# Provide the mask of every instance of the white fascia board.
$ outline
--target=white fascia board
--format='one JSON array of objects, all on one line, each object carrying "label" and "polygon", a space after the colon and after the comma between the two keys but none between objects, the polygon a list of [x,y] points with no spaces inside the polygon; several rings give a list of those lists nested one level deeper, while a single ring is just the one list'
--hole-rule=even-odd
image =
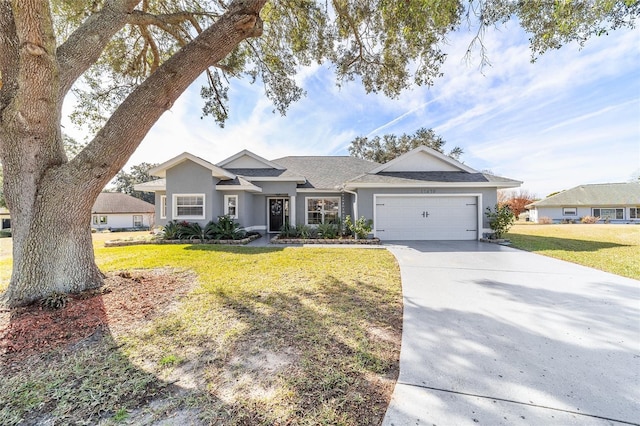
[{"label": "white fascia board", "polygon": [[270,161],[248,150],[245,149],[218,163],[217,162],[217,166],[222,167],[245,155],[250,157],[264,164],[270,168],[273,168],[279,170],[285,170],[285,168],[278,164]]},{"label": "white fascia board", "polygon": [[248,192],[261,193],[263,189],[254,185],[216,185],[216,187],[215,187],[217,191],[246,191]]},{"label": "white fascia board", "polygon": [[431,155],[461,170],[471,173],[478,173],[478,171],[448,156],[426,146],[420,146],[384,164],[370,171],[369,174],[376,174],[403,160],[407,157],[409,157],[421,152]]},{"label": "white fascia board", "polygon": [[143,185],[138,184],[134,185],[134,190],[144,192],[166,191],[166,185],[157,185],[153,186],[149,185]]},{"label": "white fascia board", "polygon": [[207,169],[211,170],[213,176],[222,180],[230,179],[234,179],[235,175],[207,161],[187,152],[183,152],[183,153],[167,161],[156,167],[149,170],[149,173],[154,176],[162,177],[166,177],[166,170],[185,161],[189,160]]},{"label": "white fascia board", "polygon": [[340,194],[344,191],[332,189],[328,189],[308,188],[299,188],[295,192],[302,193],[331,193]]}]

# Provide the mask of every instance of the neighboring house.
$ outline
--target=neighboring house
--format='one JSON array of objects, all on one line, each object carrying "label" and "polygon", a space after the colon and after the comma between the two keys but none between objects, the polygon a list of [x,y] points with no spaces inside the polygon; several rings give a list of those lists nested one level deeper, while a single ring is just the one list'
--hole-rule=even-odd
[{"label": "neighboring house", "polygon": [[151,204],[126,194],[117,192],[104,192],[99,194],[92,208],[91,227],[95,229],[142,229],[154,226],[155,210],[155,206]]},{"label": "neighboring house", "polygon": [[11,224],[9,211],[7,208],[1,207],[0,208],[0,230],[7,229],[11,228]]},{"label": "neighboring house", "polygon": [[285,223],[293,226],[301,224],[312,226],[350,216],[374,219],[373,235],[385,240],[476,240],[490,230],[484,213],[487,207],[493,208],[497,201],[497,189],[519,187],[521,182],[479,172],[445,155],[426,147],[419,147],[383,165],[354,157],[322,156],[285,157],[269,161],[245,149],[215,165],[189,153],[184,153],[150,170],[150,174],[162,179],[135,185],[135,190],[155,192],[157,224],[163,225],[172,220],[205,223],[222,215],[230,215],[248,230],[278,232]]},{"label": "neighboring house", "polygon": [[606,184],[599,184],[581,185],[525,206],[530,212],[530,221],[537,222],[543,217],[547,217],[556,222],[571,220],[579,221],[582,217],[589,216],[598,217],[602,220],[614,223],[627,223],[640,222],[640,183],[610,183]]}]

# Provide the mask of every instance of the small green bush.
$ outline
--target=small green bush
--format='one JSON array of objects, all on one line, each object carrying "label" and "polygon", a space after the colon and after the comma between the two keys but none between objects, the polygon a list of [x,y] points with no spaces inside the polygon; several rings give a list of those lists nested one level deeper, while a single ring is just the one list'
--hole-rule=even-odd
[{"label": "small green bush", "polygon": [[502,238],[515,223],[515,216],[511,210],[507,205],[501,205],[497,204],[494,211],[488,206],[485,213],[489,221],[489,225],[493,232],[496,238]]},{"label": "small green bush", "polygon": [[373,220],[367,219],[363,216],[359,218],[353,223],[351,216],[347,215],[345,218],[344,223],[345,229],[349,231],[352,235],[359,239],[366,239],[369,234],[372,230]]},{"label": "small green bush", "polygon": [[329,222],[330,223],[325,223],[318,225],[317,229],[319,237],[327,239],[334,239],[339,236],[340,230],[338,224]]},{"label": "small green bush", "polygon": [[299,237],[297,227],[293,226],[292,227],[289,223],[285,223],[281,228],[279,234],[280,237],[285,238],[295,238]]}]

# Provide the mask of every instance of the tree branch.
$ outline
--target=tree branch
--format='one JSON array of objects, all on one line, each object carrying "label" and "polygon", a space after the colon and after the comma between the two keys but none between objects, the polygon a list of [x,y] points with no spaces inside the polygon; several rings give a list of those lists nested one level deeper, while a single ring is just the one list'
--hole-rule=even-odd
[{"label": "tree branch", "polygon": [[141,0],[106,0],[102,9],[88,17],[69,37],[56,51],[60,69],[60,87],[59,98],[63,99],[75,82],[100,56],[104,48],[115,34],[127,23],[128,15]]},{"label": "tree branch", "polygon": [[260,36],[262,32],[262,22],[258,14],[267,0],[235,0],[218,20],[164,63],[127,97],[87,147],[66,165],[77,179],[77,183],[91,193],[102,188],[117,171],[121,169],[150,129],[160,117],[189,86],[193,81],[207,69],[223,59],[241,42],[247,38]]}]

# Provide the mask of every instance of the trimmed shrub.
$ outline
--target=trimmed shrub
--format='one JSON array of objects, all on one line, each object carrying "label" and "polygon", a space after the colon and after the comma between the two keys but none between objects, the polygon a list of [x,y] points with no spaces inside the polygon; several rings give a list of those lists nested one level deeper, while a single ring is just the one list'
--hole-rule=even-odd
[{"label": "trimmed shrub", "polygon": [[538,219],[538,223],[541,224],[552,224],[554,220],[549,217],[543,216]]}]

